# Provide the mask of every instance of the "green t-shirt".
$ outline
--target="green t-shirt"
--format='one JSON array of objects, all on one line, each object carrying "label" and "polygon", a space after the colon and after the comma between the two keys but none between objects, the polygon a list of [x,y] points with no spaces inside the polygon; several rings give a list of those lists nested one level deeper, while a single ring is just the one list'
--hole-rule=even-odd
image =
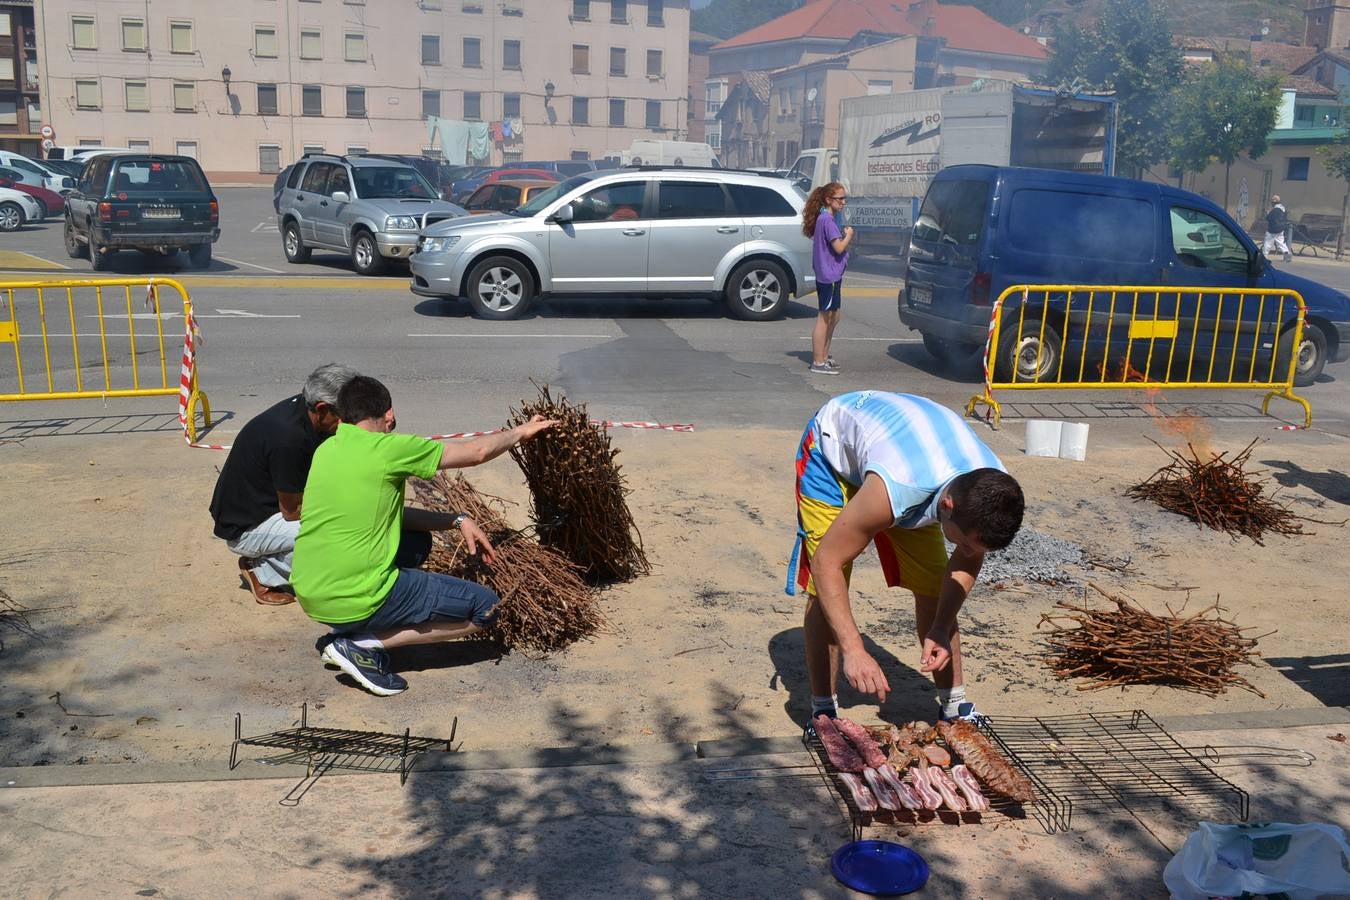
[{"label": "green t-shirt", "polygon": [[394,561],[400,540],[405,482],[408,477],[434,478],[442,454],[442,443],[411,435],[375,433],[344,423],[314,454],[304,492],[301,522],[293,557],[292,583],[301,606],[312,619],[333,625],[367,620],[380,606],[398,578]]}]

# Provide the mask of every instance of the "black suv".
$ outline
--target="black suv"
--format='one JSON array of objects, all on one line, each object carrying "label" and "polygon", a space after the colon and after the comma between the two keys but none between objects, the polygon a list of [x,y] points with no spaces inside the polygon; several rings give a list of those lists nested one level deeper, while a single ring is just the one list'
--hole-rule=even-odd
[{"label": "black suv", "polygon": [[94,271],[107,269],[110,255],[119,249],[135,249],[168,257],[182,249],[188,251],[192,266],[205,269],[211,260],[211,246],[220,236],[218,202],[196,159],[184,156],[131,153],[95,155],[85,166],[75,189],[66,198],[64,231],[66,250],[71,258],[81,258],[87,253]]}]

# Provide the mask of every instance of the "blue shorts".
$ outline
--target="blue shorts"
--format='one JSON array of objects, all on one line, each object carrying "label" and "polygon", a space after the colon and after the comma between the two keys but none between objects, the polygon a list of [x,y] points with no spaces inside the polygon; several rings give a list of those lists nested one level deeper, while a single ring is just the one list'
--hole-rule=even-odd
[{"label": "blue shorts", "polygon": [[820,312],[840,310],[842,301],[842,277],[839,281],[823,283],[816,281],[816,290],[818,297],[818,308]]}]

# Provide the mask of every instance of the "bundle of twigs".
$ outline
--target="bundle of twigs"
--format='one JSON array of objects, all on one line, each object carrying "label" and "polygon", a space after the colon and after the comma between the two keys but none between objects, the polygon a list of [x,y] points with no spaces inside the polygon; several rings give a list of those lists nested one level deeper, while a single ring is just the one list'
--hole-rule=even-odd
[{"label": "bundle of twigs", "polygon": [[1078,687],[1079,691],[1129,685],[1170,685],[1215,696],[1234,684],[1264,697],[1264,693],[1231,670],[1239,663],[1253,663],[1259,638],[1246,635],[1250,628],[1242,628],[1222,616],[1225,610],[1217,603],[1187,617],[1167,605],[1168,616],[1154,614],[1130,599],[1109,592],[1094,584],[1090,585],[1113,605],[1109,609],[1091,608],[1085,597],[1081,604],[1062,600],[1055,605],[1068,613],[1043,613],[1038,626],[1052,629],[1044,637],[1046,662],[1059,678],[1090,678],[1092,682]]},{"label": "bundle of twigs", "polygon": [[532,512],[541,543],[557,549],[582,568],[587,577],[598,582],[625,581],[650,571],[639,532],[624,498],[630,492],[615,460],[619,450],[611,449],[608,431],[589,420],[585,405],[572,405],[564,397],[554,398],[545,384],[535,402],[522,402],[520,411],[512,410],[511,428],[539,414],[560,423],[509,451],[525,475],[532,497]]},{"label": "bundle of twigs", "polygon": [[441,473],[432,481],[414,481],[414,492],[419,506],[443,512],[467,512],[492,541],[496,561],[489,566],[470,553],[459,530],[433,532],[433,548],[425,568],[484,584],[501,596],[497,618],[490,635],[509,647],[538,652],[553,651],[590,636],[608,626],[593,591],[584,583],[576,566],[556,550],[541,545],[522,530],[511,530],[503,516],[504,501],[479,494],[463,476]]},{"label": "bundle of twigs", "polygon": [[1263,482],[1246,475],[1244,468],[1256,443],[1255,440],[1230,460],[1226,453],[1208,454],[1205,459],[1188,443],[1189,455],[1160,447],[1173,460],[1145,480],[1127,489],[1126,495],[1138,499],[1152,500],[1165,509],[1187,517],[1201,525],[1238,537],[1244,535],[1261,545],[1264,533],[1304,534],[1299,516],[1265,496]]}]

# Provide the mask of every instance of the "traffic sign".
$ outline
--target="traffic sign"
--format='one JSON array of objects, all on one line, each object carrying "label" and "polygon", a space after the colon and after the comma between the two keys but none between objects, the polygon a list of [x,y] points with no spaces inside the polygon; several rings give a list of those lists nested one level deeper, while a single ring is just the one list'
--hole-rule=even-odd
[{"label": "traffic sign", "polygon": [[43,138],[50,139],[54,138],[55,133],[53,127],[49,125],[43,125],[40,130],[40,132]]},{"label": "traffic sign", "polygon": [[56,145],[53,139],[48,138],[42,141],[41,146],[44,151],[49,151],[55,148]]}]

